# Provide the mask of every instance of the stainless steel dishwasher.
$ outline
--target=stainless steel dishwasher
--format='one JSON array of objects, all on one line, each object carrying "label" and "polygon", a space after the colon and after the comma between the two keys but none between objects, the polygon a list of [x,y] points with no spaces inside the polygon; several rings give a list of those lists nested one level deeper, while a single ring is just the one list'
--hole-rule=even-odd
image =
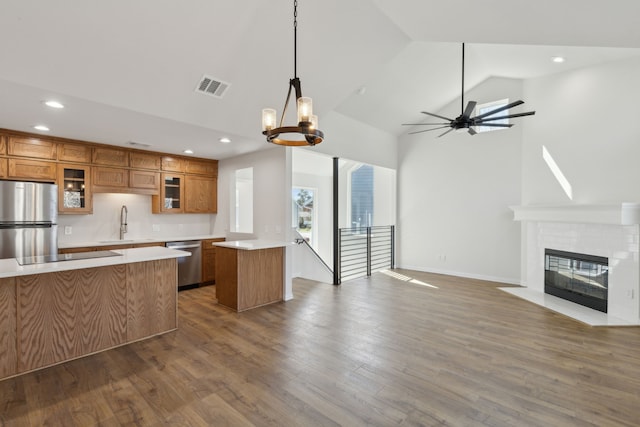
[{"label": "stainless steel dishwasher", "polygon": [[187,256],[178,258],[178,289],[181,290],[196,287],[202,282],[201,255],[201,241],[177,241],[175,242],[167,242],[165,247],[169,248],[191,252],[191,256]]}]

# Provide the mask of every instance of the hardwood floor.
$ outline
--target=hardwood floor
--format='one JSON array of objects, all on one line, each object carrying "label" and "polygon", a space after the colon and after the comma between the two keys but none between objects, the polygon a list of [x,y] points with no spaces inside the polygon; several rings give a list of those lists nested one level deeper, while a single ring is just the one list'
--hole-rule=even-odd
[{"label": "hardwood floor", "polygon": [[[122,425],[231,426],[399,425],[406,426],[637,426],[640,419],[640,328],[592,328],[496,289],[500,284],[395,269],[393,277],[379,273],[370,279],[353,280],[339,287],[302,280],[294,281],[294,300],[237,313],[213,303],[215,287],[192,289],[179,294],[179,331],[0,382],[0,426],[118,426]],[[410,278],[430,285],[411,283]]]}]

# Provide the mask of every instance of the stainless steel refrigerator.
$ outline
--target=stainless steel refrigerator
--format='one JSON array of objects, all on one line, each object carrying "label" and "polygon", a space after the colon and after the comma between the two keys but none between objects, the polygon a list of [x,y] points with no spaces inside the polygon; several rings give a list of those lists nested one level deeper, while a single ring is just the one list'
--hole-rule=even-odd
[{"label": "stainless steel refrigerator", "polygon": [[57,253],[57,185],[44,183],[5,181],[0,181],[0,259],[49,255]]}]

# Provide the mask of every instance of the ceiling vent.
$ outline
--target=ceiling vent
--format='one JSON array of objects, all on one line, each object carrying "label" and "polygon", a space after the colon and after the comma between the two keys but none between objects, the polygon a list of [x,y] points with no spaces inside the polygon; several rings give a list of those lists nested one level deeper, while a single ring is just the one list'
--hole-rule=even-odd
[{"label": "ceiling vent", "polygon": [[146,148],[152,146],[149,144],[136,142],[134,141],[128,141],[127,144],[134,147],[142,148]]},{"label": "ceiling vent", "polygon": [[194,91],[218,98],[222,98],[227,90],[231,84],[226,82],[221,81],[221,80],[207,75],[203,75]]}]

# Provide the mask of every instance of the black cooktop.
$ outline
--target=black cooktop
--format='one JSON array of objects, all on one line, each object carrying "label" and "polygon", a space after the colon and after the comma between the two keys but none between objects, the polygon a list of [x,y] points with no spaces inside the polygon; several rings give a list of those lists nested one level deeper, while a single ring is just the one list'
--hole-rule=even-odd
[{"label": "black cooktop", "polygon": [[27,265],[49,263],[65,261],[88,259],[117,256],[121,256],[122,254],[112,251],[103,250],[105,251],[97,251],[62,254],[54,254],[41,256],[37,256],[16,258],[19,265]]}]

